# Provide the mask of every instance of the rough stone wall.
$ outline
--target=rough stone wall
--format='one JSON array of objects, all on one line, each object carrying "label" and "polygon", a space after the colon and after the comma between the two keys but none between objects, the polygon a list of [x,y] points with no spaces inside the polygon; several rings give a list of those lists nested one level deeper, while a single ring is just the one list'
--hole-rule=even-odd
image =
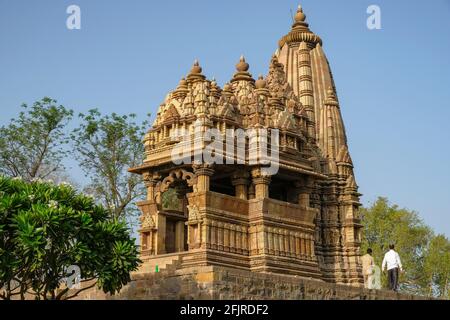
[{"label": "rough stone wall", "polygon": [[207,267],[197,267],[167,272],[140,274],[133,275],[133,281],[124,288],[119,295],[112,296],[106,295],[95,289],[83,294],[79,299],[146,300],[158,300],[162,299],[169,300],[206,300],[210,299],[231,300],[270,300],[274,299],[291,300],[416,300],[424,299],[423,297],[401,294],[383,290],[371,290],[343,285],[330,284],[319,281],[290,276],[250,272],[248,271],[209,266]]}]

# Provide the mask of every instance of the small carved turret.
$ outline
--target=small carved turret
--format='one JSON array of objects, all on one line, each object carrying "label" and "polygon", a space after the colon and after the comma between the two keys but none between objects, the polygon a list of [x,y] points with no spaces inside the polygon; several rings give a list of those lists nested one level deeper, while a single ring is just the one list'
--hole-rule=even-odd
[{"label": "small carved turret", "polygon": [[173,98],[183,100],[186,96],[189,91],[188,86],[188,84],[185,78],[182,78],[179,83],[178,87],[176,89],[173,93]]},{"label": "small carved turret", "polygon": [[246,81],[254,83],[255,81],[252,77],[252,75],[248,72],[249,68],[249,64],[246,61],[244,56],[243,55],[240,57],[240,61],[236,64],[236,68],[237,72],[234,74],[233,79],[229,82],[234,83],[238,81]]},{"label": "small carved turret", "polygon": [[299,95],[300,101],[304,107],[308,118],[308,129],[309,137],[310,141],[314,142],[316,138],[314,103],[313,81],[312,77],[311,60],[310,53],[307,42],[301,42],[298,51],[298,71],[299,91]]},{"label": "small carved turret", "polygon": [[329,87],[327,90],[323,108],[321,110],[320,132],[319,138],[324,153],[330,158],[339,162],[343,162],[340,155],[343,151],[341,150],[348,150],[345,131],[339,110],[339,105],[333,88]]},{"label": "small carved turret", "polygon": [[192,68],[188,76],[187,77],[187,81],[190,82],[195,82],[205,80],[205,76],[202,73],[202,69],[200,65],[198,60],[195,60]]}]

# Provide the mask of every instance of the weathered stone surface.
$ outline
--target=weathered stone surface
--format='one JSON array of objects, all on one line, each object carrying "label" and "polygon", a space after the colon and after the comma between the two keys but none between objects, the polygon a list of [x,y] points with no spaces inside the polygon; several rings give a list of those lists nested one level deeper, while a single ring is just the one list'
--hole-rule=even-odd
[{"label": "weathered stone surface", "polygon": [[110,299],[157,300],[161,299],[176,300],[208,300],[212,299],[251,300],[257,299],[268,300],[380,300],[419,300],[424,298],[417,296],[401,294],[383,290],[370,290],[358,287],[326,283],[321,281],[292,276],[260,273],[226,268],[208,266],[210,267],[199,267],[187,268],[171,273],[164,272],[134,275],[132,282],[124,288],[119,294],[114,296],[106,295],[95,289],[81,295],[78,299]]},{"label": "weathered stone surface", "polygon": [[[295,275],[342,284],[359,285],[363,282],[360,261],[361,226],[359,216],[359,196],[337,93],[328,61],[322,49],[322,40],[310,30],[303,9],[299,6],[290,32],[280,40],[277,52],[270,60],[268,74],[255,81],[250,71],[250,66],[242,55],[236,66],[236,71],[229,83],[220,88],[216,81],[207,79],[196,60],[187,77],[182,79],[176,89],[169,93],[159,108],[155,121],[144,138],[146,157],[143,164],[129,171],[142,175],[147,189],[147,200],[137,204],[142,212],[140,233],[142,257],[145,262],[140,272],[166,264],[157,258],[168,254],[189,252],[173,267],[173,271],[194,266],[218,266],[253,272]],[[181,151],[185,154],[201,154],[210,143],[202,134],[212,129],[221,134],[214,139],[226,146],[228,130],[261,130],[279,133],[279,171],[275,174],[266,173],[264,164],[251,162],[250,155],[261,154],[261,144],[244,140],[237,145],[246,152],[240,154],[223,148],[214,149],[214,156],[232,160],[232,164],[196,162],[174,163],[172,151]],[[334,297],[337,291],[314,291],[310,293],[306,287],[290,288],[291,283],[274,283],[270,289],[260,286],[256,279],[242,292],[232,294],[250,296],[275,296],[279,291],[282,299],[290,296],[289,292],[303,292],[304,296]],[[222,288],[216,280],[212,289],[215,296],[226,297],[237,288],[235,275],[226,275],[230,278]],[[163,207],[163,194],[173,188],[180,203],[177,209]],[[163,297],[174,295],[169,288],[162,286],[157,291]],[[177,291],[187,285],[183,279]]]}]

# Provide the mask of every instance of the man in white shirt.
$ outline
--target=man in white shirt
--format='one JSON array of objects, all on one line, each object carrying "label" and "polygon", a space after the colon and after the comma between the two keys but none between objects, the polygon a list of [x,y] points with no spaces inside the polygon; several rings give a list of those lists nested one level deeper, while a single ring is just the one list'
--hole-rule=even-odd
[{"label": "man in white shirt", "polygon": [[391,290],[396,291],[397,291],[399,275],[399,270],[403,272],[402,266],[400,258],[398,254],[394,249],[394,245],[392,243],[389,247],[390,249],[385,255],[382,264],[382,268],[383,272],[385,271],[387,266],[388,274],[389,286]]}]

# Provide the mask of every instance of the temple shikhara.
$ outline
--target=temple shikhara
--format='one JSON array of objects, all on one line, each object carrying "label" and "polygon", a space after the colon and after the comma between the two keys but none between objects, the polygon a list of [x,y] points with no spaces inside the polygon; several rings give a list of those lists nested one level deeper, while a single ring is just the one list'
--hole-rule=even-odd
[{"label": "temple shikhara", "polygon": [[[340,284],[360,285],[362,281],[360,262],[361,227],[358,213],[360,202],[336,88],[321,38],[310,30],[303,9],[298,7],[291,30],[278,41],[278,49],[269,62],[267,75],[253,78],[251,68],[243,56],[238,62],[235,73],[231,80],[221,88],[214,79],[210,80],[203,75],[200,63],[196,60],[189,73],[167,97],[159,109],[154,123],[144,138],[146,157],[142,165],[129,171],[142,175],[147,189],[147,199],[137,204],[142,211],[140,232],[142,268],[151,268],[166,261],[175,261],[178,269],[209,266],[216,266],[255,273],[289,275]],[[248,158],[251,151],[260,148],[247,140],[241,147],[245,149],[244,158],[232,164],[199,162],[187,163],[174,163],[171,151],[182,142],[174,140],[174,133],[183,128],[195,142],[195,129],[204,132],[214,128],[225,135],[226,130],[262,129],[279,132],[279,168],[276,174],[267,174],[262,163],[251,163]],[[169,190],[175,198],[177,205],[167,205],[165,195]],[[200,151],[193,144],[183,144],[193,154]],[[232,159],[235,154],[223,150],[225,157]],[[200,141],[200,146],[206,145],[208,141]]]}]

